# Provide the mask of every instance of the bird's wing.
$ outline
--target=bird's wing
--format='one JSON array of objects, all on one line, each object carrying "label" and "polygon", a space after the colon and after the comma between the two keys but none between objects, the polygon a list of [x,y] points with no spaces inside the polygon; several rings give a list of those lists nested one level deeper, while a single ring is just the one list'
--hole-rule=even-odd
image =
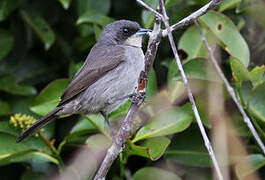
[{"label": "bird's wing", "polygon": [[61,97],[61,100],[58,106],[59,106],[67,102],[80,93],[89,87],[89,86],[102,77],[109,71],[113,69],[119,65],[124,59],[125,55],[125,49],[119,46],[99,46],[97,45],[93,47],[84,64],[76,74],[72,80],[69,84]]}]

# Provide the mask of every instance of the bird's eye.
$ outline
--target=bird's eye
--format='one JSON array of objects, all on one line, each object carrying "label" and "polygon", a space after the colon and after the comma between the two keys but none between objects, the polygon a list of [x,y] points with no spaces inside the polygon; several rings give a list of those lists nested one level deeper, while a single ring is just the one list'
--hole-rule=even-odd
[{"label": "bird's eye", "polygon": [[123,31],[124,33],[128,33],[129,32],[128,28],[124,28]]}]

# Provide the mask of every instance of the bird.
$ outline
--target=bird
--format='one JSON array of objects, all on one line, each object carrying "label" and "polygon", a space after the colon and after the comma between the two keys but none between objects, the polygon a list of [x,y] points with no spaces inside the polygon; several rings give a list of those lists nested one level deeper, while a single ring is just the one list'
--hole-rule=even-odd
[{"label": "bird", "polygon": [[142,48],[142,43],[143,35],[149,34],[152,30],[141,28],[137,22],[128,20],[117,20],[107,25],[103,30],[97,42],[90,51],[82,67],[77,72],[64,91],[57,106],[50,112],[41,118],[24,131],[15,141],[20,142],[62,115],[83,114],[93,114],[100,113],[104,118],[107,123],[112,135],[114,134],[111,124],[108,118],[108,114],[112,112],[125,103],[128,97],[136,91],[139,75],[144,69],[144,56]]}]

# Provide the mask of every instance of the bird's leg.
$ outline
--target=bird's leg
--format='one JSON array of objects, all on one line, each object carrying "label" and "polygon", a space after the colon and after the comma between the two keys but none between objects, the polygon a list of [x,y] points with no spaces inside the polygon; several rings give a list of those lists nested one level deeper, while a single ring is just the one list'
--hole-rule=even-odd
[{"label": "bird's leg", "polygon": [[130,101],[133,103],[137,103],[141,100],[143,100],[144,103],[145,96],[145,92],[139,92],[139,94],[135,93],[133,93],[130,97]]},{"label": "bird's leg", "polygon": [[115,138],[113,137],[115,137],[115,133],[110,121],[109,121],[108,117],[106,113],[102,111],[100,111],[101,114],[104,118],[107,123],[108,126],[110,131],[111,137],[113,142],[115,142]]}]

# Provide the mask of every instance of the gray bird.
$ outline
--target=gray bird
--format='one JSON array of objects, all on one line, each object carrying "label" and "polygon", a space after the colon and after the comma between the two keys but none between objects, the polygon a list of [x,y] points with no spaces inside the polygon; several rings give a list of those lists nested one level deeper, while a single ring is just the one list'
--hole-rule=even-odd
[{"label": "gray bird", "polygon": [[17,142],[21,141],[60,116],[67,114],[76,114],[83,113],[88,114],[97,113],[101,113],[105,119],[112,133],[113,131],[107,116],[110,113],[126,102],[126,97],[134,92],[137,86],[140,73],[144,68],[144,55],[142,49],[142,35],[147,34],[151,30],[140,28],[140,25],[136,22],[125,20],[119,20],[107,25],[102,32],[98,41],[91,50],[86,59],[84,64],[75,75],[65,90],[57,107],[32,125],[32,126],[27,129],[17,138]]}]

